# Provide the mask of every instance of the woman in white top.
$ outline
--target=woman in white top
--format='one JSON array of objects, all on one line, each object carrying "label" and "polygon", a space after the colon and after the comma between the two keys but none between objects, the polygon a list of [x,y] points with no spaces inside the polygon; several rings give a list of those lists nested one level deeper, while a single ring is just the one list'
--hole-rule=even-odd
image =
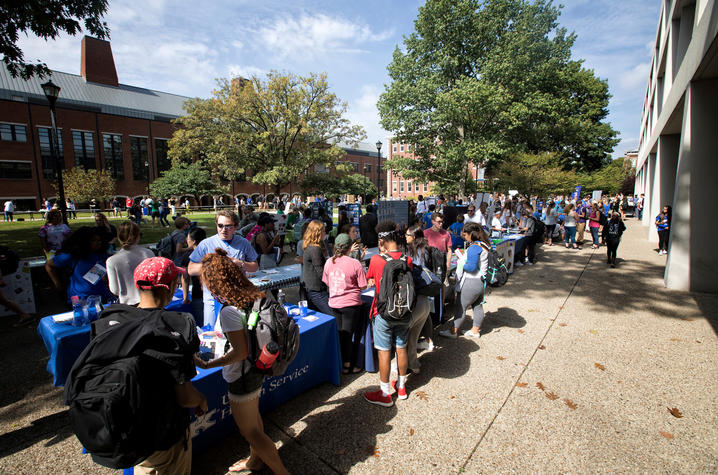
[{"label": "woman in white top", "polygon": [[217,248],[215,253],[205,255],[202,261],[201,278],[203,282],[217,300],[226,304],[220,312],[218,322],[230,345],[229,350],[222,356],[207,362],[195,356],[195,364],[204,369],[222,366],[222,377],[227,382],[231,413],[241,433],[250,445],[250,457],[235,463],[228,471],[233,472],[261,470],[265,464],[276,474],[289,474],[281,460],[275,445],[264,431],[263,423],[258,407],[259,398],[265,375],[251,370],[252,364],[248,359],[249,353],[248,334],[246,330],[247,317],[243,309],[264,296],[247,278],[242,268],[234,264],[223,249]]},{"label": "woman in white top", "polygon": [[575,211],[575,204],[568,204],[564,210],[564,218],[565,240],[565,244],[566,248],[569,248],[569,241],[570,241],[574,249],[578,249],[578,245],[576,243],[576,226],[578,218]]},{"label": "woman in white top", "polygon": [[135,268],[145,259],[154,257],[154,253],[150,250],[138,245],[140,238],[140,228],[136,223],[129,221],[124,221],[119,226],[117,239],[122,249],[106,260],[107,270],[108,286],[111,293],[118,296],[120,304],[137,305],[140,299],[139,291],[136,287],[133,276]]},{"label": "woman in white top", "polygon": [[557,214],[555,208],[555,204],[552,200],[548,205],[548,209],[546,211],[546,216],[545,223],[546,227],[545,242],[552,246],[553,240],[553,236],[556,225],[557,218]]},{"label": "woman in white top", "polygon": [[507,199],[503,207],[501,216],[500,220],[502,225],[507,228],[511,228],[513,224],[514,219],[513,218],[512,205],[512,201]]},{"label": "woman in white top", "polygon": [[[425,297],[417,300],[417,304],[412,315],[412,320],[410,326],[410,332],[407,352],[409,356],[409,367],[414,372],[418,372],[420,366],[416,354],[416,349],[424,349],[430,351],[434,350],[433,337],[433,322],[429,315],[429,311],[424,312],[423,309]],[[428,242],[424,235],[420,224],[409,227],[405,234],[407,254],[411,257],[413,265],[420,265],[431,269],[430,255]],[[419,337],[424,337],[424,341],[420,343],[418,341]],[[421,300],[421,310],[418,305]]]}]

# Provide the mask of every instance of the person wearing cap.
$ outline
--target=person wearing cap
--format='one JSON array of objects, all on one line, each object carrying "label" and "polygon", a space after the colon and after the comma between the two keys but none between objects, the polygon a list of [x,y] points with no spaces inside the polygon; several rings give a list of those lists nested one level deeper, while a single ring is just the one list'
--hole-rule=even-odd
[{"label": "person wearing cap", "polygon": [[333,309],[339,332],[339,337],[344,373],[359,372],[360,368],[351,369],[353,363],[357,361],[363,328],[361,291],[367,287],[367,280],[361,263],[357,260],[349,257],[353,242],[350,236],[342,233],[336,237],[334,245],[334,255],[325,262],[322,279],[328,288],[329,297],[328,304]]},{"label": "person wearing cap", "polygon": [[[161,320],[168,326],[177,330],[179,336],[183,328],[195,328],[194,318],[190,314],[163,310],[169,304],[185,270],[174,265],[172,261],[163,257],[156,257],[143,260],[134,270],[134,280],[140,294],[140,299],[136,309],[132,308],[134,316],[138,310],[146,310],[148,315],[152,312],[163,312]],[[162,441],[158,445],[168,447],[155,452],[134,468],[134,474],[150,474],[165,473],[190,474],[192,462],[192,452],[191,435],[189,429],[189,414],[182,419],[186,426],[177,440]],[[176,397],[175,401],[181,408],[194,409],[195,415],[201,415],[207,411],[207,401],[204,395],[192,385],[191,380],[196,374],[196,368],[194,362],[194,354],[199,351],[199,339],[193,330],[190,343],[182,354],[182,358],[167,366],[168,380],[174,383]],[[114,312],[119,310],[123,305],[111,306]],[[166,347],[161,351],[169,351]],[[177,348],[185,347],[178,344]]]},{"label": "person wearing cap", "polygon": [[[202,267],[202,259],[205,255],[215,252],[215,249],[220,248],[226,251],[229,258],[246,272],[254,272],[258,270],[257,254],[247,239],[235,234],[239,222],[237,215],[229,210],[219,210],[215,217],[217,229],[217,234],[202,241],[191,254],[188,269],[190,275],[200,275]],[[214,325],[216,319],[214,299],[209,291],[204,286],[203,290],[204,312],[204,324]]]}]

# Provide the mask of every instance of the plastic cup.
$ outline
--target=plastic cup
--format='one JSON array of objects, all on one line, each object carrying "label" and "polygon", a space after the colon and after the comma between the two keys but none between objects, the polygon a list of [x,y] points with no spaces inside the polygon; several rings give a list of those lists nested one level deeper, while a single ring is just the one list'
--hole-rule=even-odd
[{"label": "plastic cup", "polygon": [[302,317],[306,317],[307,316],[308,308],[308,304],[306,300],[302,300],[298,302],[298,306]]}]

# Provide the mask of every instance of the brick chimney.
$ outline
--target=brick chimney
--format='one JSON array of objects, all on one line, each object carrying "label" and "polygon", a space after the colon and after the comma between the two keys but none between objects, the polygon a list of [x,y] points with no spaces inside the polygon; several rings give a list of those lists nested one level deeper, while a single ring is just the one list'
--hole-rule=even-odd
[{"label": "brick chimney", "polygon": [[117,87],[119,84],[110,43],[107,41],[87,36],[84,36],[82,40],[81,55],[81,74],[86,81],[108,85]]}]

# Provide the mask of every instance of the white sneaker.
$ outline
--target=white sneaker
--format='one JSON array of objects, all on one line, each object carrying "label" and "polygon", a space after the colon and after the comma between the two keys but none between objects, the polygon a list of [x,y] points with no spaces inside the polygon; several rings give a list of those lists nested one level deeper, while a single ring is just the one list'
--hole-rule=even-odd
[{"label": "white sneaker", "polygon": [[426,351],[429,352],[433,351],[435,347],[432,340],[428,343],[428,347]]},{"label": "white sneaker", "polygon": [[522,266],[524,265],[522,261],[517,261],[513,264],[516,266]]},{"label": "white sneaker", "polygon": [[428,350],[429,346],[429,342],[425,341],[422,341],[417,343],[417,350]]},{"label": "white sneaker", "polygon": [[476,333],[474,333],[472,329],[470,329],[463,333],[463,336],[471,338],[480,338],[480,332]]},{"label": "white sneaker", "polygon": [[525,265],[531,266],[535,264],[529,261],[527,261],[526,260]]},{"label": "white sneaker", "polygon": [[457,339],[458,337],[458,333],[452,333],[451,330],[442,330],[439,332],[440,336],[451,339]]}]

